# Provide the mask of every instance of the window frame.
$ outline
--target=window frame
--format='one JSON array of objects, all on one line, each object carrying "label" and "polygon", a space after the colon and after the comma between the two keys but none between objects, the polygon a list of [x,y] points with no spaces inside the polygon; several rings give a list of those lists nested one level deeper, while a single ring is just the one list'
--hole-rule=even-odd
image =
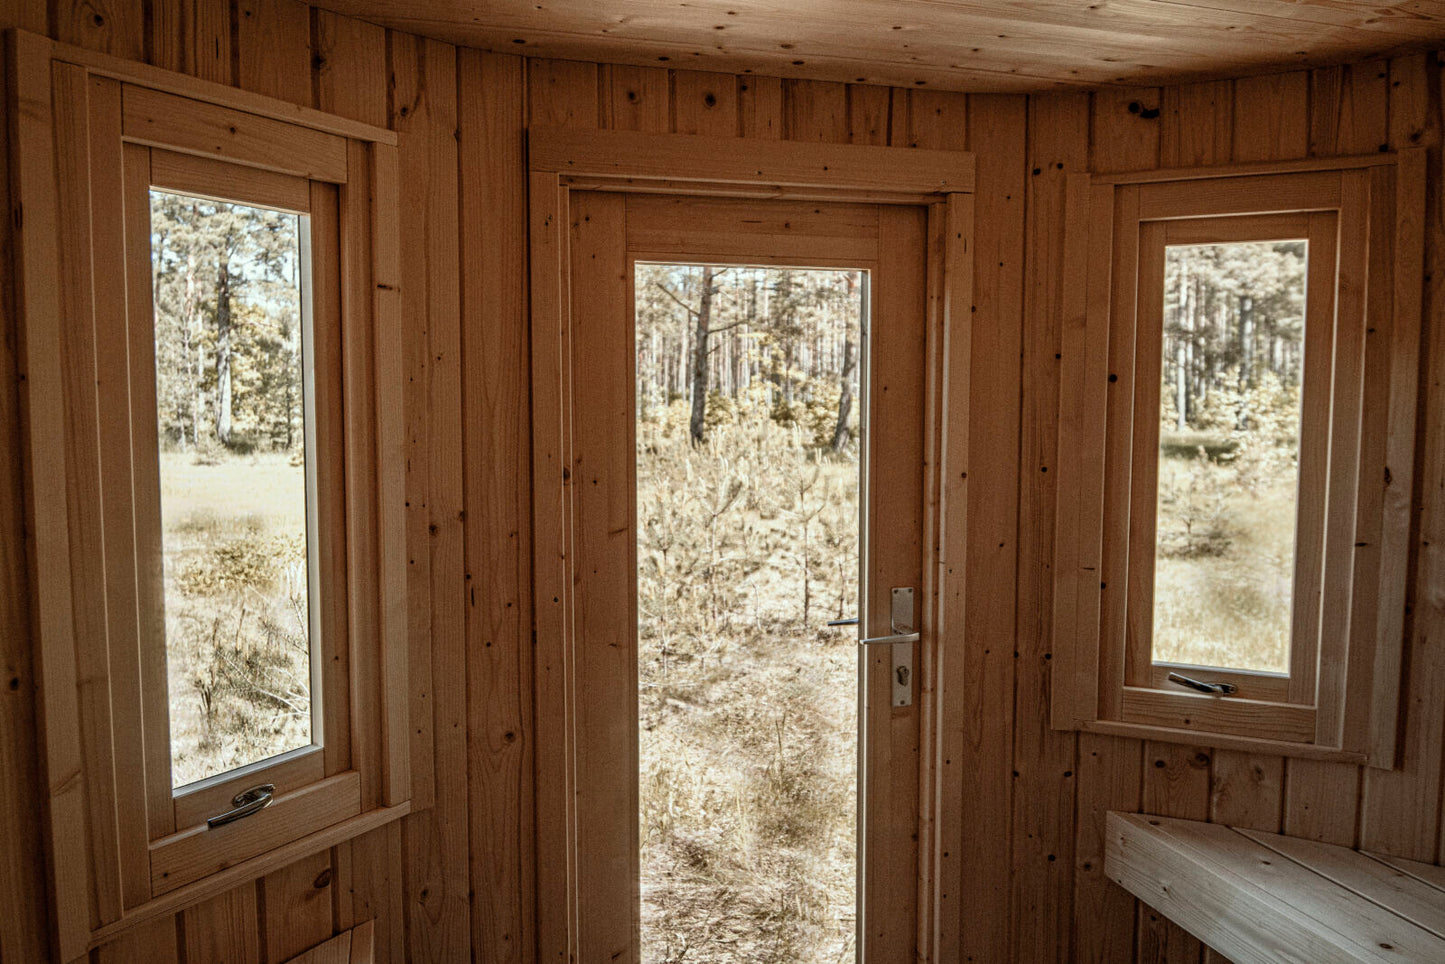
[{"label": "window frame", "polygon": [[[1420,149],[1368,157],[1069,178],[1066,193],[1054,616],[1053,727],[1393,767],[1399,703],[1418,377],[1423,256],[1424,158]],[[1295,565],[1288,675],[1189,666],[1180,672],[1241,687],[1233,697],[1196,693],[1163,679],[1176,665],[1154,662],[1152,648],[1165,252],[1170,245],[1296,239],[1309,241]]]},{"label": "window frame", "polygon": [[[116,933],[397,819],[410,811],[412,776],[409,754],[398,177],[395,133],[10,30],[6,35],[7,96],[14,144],[12,175],[24,219],[15,242],[28,532],[52,902],[52,935],[59,959],[73,960]],[[150,189],[155,188],[295,211],[310,217],[310,363],[314,448],[307,455],[308,516],[319,558],[308,558],[313,596],[313,680],[320,683],[312,745],[182,787],[172,788],[161,578],[154,324],[151,302]],[[268,781],[278,786],[272,805],[237,822],[208,829],[205,818],[228,808],[235,791]]]}]

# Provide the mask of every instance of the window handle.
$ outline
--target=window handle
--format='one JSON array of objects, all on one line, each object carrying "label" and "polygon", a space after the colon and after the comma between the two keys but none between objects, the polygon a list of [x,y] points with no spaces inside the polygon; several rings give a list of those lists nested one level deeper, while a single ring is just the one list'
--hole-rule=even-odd
[{"label": "window handle", "polygon": [[233,809],[224,812],[208,818],[207,823],[208,828],[218,827],[257,813],[266,807],[271,803],[275,789],[274,784],[264,784],[249,789],[235,795],[232,800]]},{"label": "window handle", "polygon": [[1200,681],[1175,672],[1171,672],[1166,676],[1169,681],[1194,689],[1198,691],[1215,695],[1234,695],[1237,691],[1237,687],[1229,683]]}]

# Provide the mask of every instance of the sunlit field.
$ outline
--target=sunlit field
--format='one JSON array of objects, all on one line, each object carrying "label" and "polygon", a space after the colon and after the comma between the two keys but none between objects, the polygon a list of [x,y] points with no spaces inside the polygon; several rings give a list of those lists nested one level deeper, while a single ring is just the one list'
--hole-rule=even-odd
[{"label": "sunlit field", "polygon": [[309,655],[306,617],[304,473],[287,455],[224,456],[200,462],[190,454],[163,453],[161,460],[169,708],[171,717],[173,784],[178,786],[310,743]]}]

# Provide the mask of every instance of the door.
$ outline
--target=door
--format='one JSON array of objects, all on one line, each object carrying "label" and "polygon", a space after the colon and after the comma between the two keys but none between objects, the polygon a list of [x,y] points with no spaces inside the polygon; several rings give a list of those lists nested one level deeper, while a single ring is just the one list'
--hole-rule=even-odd
[{"label": "door", "polygon": [[[560,497],[538,493],[538,747],[539,927],[544,957],[566,951],[575,962],[626,961],[659,964],[670,957],[642,938],[639,802],[638,407],[639,356],[634,315],[638,264],[711,265],[719,272],[760,265],[847,271],[860,281],[859,394],[857,592],[861,636],[884,637],[923,624],[924,539],[927,211],[923,206],[727,199],[576,191],[568,198],[564,288],[554,295],[569,308],[560,353],[536,358],[537,475],[561,472]],[[920,708],[918,643],[857,646],[845,641],[850,661],[856,649],[857,736],[856,941],[844,950],[869,963],[915,961],[919,927]],[[728,960],[724,941],[707,956],[694,949],[693,959]],[[836,612],[816,614],[820,629]]]}]

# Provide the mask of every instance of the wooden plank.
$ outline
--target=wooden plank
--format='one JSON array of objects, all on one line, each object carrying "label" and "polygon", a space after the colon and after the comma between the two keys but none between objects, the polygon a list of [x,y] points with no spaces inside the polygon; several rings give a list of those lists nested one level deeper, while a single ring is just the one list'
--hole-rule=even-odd
[{"label": "wooden plank", "polygon": [[[1208,816],[1211,751],[1204,747],[1146,741],[1144,747],[1141,805],[1146,813],[1201,820]],[[1195,930],[1182,921],[1158,897],[1130,888],[1141,900],[1138,923],[1138,960],[1193,964],[1201,959],[1203,948]],[[1111,849],[1114,843],[1113,815],[1109,823]],[[1119,878],[1109,871],[1105,871],[1118,883]]]},{"label": "wooden plank", "polygon": [[392,823],[341,845],[350,849],[350,915],[338,915],[337,926],[345,926],[361,919],[373,925],[376,964],[405,964],[404,868],[401,827],[399,823]]},{"label": "wooden plank", "polygon": [[[60,222],[54,182],[57,147],[54,141],[50,55],[48,47],[12,33],[6,40],[7,90],[11,92],[10,169],[15,202],[28,212],[29,230],[15,234],[15,307],[27,320],[19,326],[17,347],[21,440],[25,455],[25,516],[32,536],[24,541],[30,575],[28,589],[36,668],[38,719],[50,721],[43,729],[43,791],[35,809],[49,807],[45,854],[53,876],[44,890],[53,895],[49,916],[59,954],[68,959],[84,953],[92,921],[84,777],[81,735],[78,720],[74,613],[71,598],[65,447],[46,443],[63,438],[66,428],[64,381],[60,363],[63,325],[59,283]],[[84,82],[72,77],[61,84],[58,114],[76,114],[75,98]],[[34,933],[32,943],[49,943],[49,934]]]},{"label": "wooden plank", "polygon": [[569,354],[567,247],[568,196],[555,174],[533,173],[529,179],[529,298],[531,309],[532,434],[536,708],[536,749],[537,957],[544,961],[574,953],[570,939],[576,909],[570,883],[573,870],[571,714],[567,710],[573,658],[566,638],[570,632],[572,551],[567,535],[570,524],[570,469],[571,409],[563,404],[568,376],[563,366]]},{"label": "wooden plank", "polygon": [[[193,155],[176,153],[155,148],[146,151],[150,156],[150,182],[147,186],[191,195],[235,201],[301,213],[308,213],[310,209],[311,186],[302,178]],[[130,145],[134,150],[146,150],[138,145]]]},{"label": "wooden plank", "polygon": [[[1438,861],[1441,835],[1445,834],[1436,797],[1442,778],[1441,734],[1445,725],[1445,711],[1434,696],[1445,679],[1445,662],[1425,640],[1438,637],[1440,623],[1438,594],[1427,588],[1440,580],[1435,546],[1441,478],[1436,419],[1428,415],[1403,437],[1393,437],[1395,453],[1385,455],[1393,477],[1385,495],[1392,517],[1398,519],[1403,493],[1394,493],[1394,469],[1408,444],[1419,445],[1418,467],[1401,472],[1402,482],[1417,474],[1411,508],[1418,518],[1413,598],[1401,599],[1397,590],[1386,589],[1385,579],[1399,579],[1403,587],[1408,573],[1398,567],[1409,558],[1400,552],[1398,521],[1391,526],[1386,564],[1380,574],[1382,595],[1379,628],[1383,640],[1404,644],[1403,660],[1409,671],[1396,695],[1396,715],[1403,707],[1404,721],[1396,753],[1389,754],[1397,769],[1387,772],[1371,768],[1365,772],[1361,816],[1361,847],[1419,860]],[[1424,224],[1396,221],[1396,233],[1404,233],[1395,271],[1397,322],[1404,324],[1401,350],[1414,351],[1422,345],[1413,321],[1421,317],[1426,355],[1422,359],[1399,361],[1410,370],[1391,373],[1392,390],[1408,391],[1413,379],[1425,413],[1438,404],[1441,376],[1438,314],[1442,287],[1435,281],[1445,247],[1441,243],[1438,188],[1427,188],[1425,198],[1400,199],[1399,217],[1424,217]],[[1424,143],[1438,143],[1441,122],[1439,103],[1430,87],[1439,85],[1437,71],[1423,62],[1411,59],[1393,63],[1391,77],[1402,85],[1391,89],[1392,112],[1389,133],[1393,145],[1406,146],[1417,132]],[[1402,675],[1392,651],[1385,665],[1376,664],[1382,685],[1398,682]],[[1398,185],[1414,195],[1419,187],[1401,181]],[[1429,298],[1425,312],[1419,315],[1422,296]],[[1423,293],[1416,278],[1430,278]],[[1439,176],[1438,162],[1432,162],[1432,170]],[[1391,399],[1391,406],[1410,399]]]},{"label": "wooden plank", "polygon": [[1274,161],[1304,157],[1308,150],[1309,74],[1297,71],[1241,79],[1235,83],[1232,140],[1234,161]]},{"label": "wooden plank", "polygon": [[[0,960],[40,960],[48,945],[49,911],[45,877],[44,834],[40,833],[45,782],[40,771],[40,749],[36,729],[36,679],[32,648],[31,591],[28,552],[34,540],[20,537],[27,523],[25,445],[20,377],[24,340],[18,315],[17,270],[21,267],[10,221],[0,226],[0,453],[6,460],[0,472],[0,531],[8,534],[0,543],[0,672],[7,685],[0,686],[0,825],[0,886],[13,896],[15,907],[0,930]],[[9,149],[15,134],[10,124],[0,125],[0,206],[11,211],[12,186]],[[19,92],[8,80],[8,50],[0,50],[0,74],[7,77],[7,111],[14,118]],[[23,20],[24,10],[9,8],[9,15]],[[43,28],[44,5],[36,5]]]},{"label": "wooden plank", "polygon": [[259,964],[261,959],[258,923],[257,889],[253,883],[248,883],[185,910],[179,915],[186,961],[205,961],[214,964]]},{"label": "wooden plank", "polygon": [[307,950],[289,960],[286,964],[348,964],[352,957],[353,933],[347,930],[318,945]]},{"label": "wooden plank", "polygon": [[346,145],[341,137],[145,88],[127,85],[123,96],[124,136],[129,141],[205,156],[307,178],[344,184],[346,177]]},{"label": "wooden plank", "polygon": [[635,548],[635,465],[632,333],[625,237],[625,199],[619,195],[572,194],[571,272],[571,366],[586,364],[585,373],[575,368],[571,390],[563,399],[573,410],[575,433],[569,469],[581,484],[573,488],[575,563],[583,577],[574,590],[576,666],[575,677],[577,867],[579,960],[636,959],[640,908],[637,871],[638,837],[638,751]]},{"label": "wooden plank", "polygon": [[400,175],[397,149],[375,144],[369,153],[373,203],[370,213],[373,340],[377,353],[373,399],[376,423],[379,587],[380,591],[380,664],[386,681],[380,713],[382,763],[385,769],[381,784],[382,802],[389,806],[412,797],[415,772],[426,764],[416,765],[410,751],[412,721],[408,711],[412,695],[406,555],[406,463],[404,339],[401,299]]},{"label": "wooden plank", "polygon": [[1310,74],[1309,153],[1315,156],[1328,156],[1384,150],[1387,145],[1384,128],[1387,112],[1389,66],[1386,61],[1376,60],[1314,70]]},{"label": "wooden plank", "polygon": [[[362,806],[367,809],[379,802],[395,802],[391,793],[383,794],[381,783],[385,776],[378,720],[384,714],[379,704],[385,691],[380,616],[381,599],[378,482],[381,467],[377,420],[380,415],[374,395],[381,359],[372,312],[374,291],[371,225],[373,188],[367,145],[348,141],[348,182],[339,199],[338,247],[313,245],[313,273],[325,272],[326,283],[336,286],[336,340],[342,362],[338,395],[344,462],[347,645],[344,658],[327,660],[324,691],[350,701],[357,707],[356,719],[336,720],[333,729],[342,730],[350,752],[328,753],[328,768],[350,764],[360,773]],[[318,246],[331,255],[331,263],[325,265],[316,256]],[[406,675],[386,681],[405,690]]]},{"label": "wooden plank", "polygon": [[212,828],[201,825],[152,843],[150,867],[152,893],[161,895],[272,849],[344,821],[360,812],[360,786],[356,774],[352,772],[336,776],[275,799],[265,810],[243,820]]},{"label": "wooden plank", "polygon": [[[1071,953],[1077,961],[1105,962],[1127,960],[1134,955],[1140,910],[1132,895],[1112,883],[1104,873],[1107,813],[1111,810],[1137,811],[1141,804],[1143,751],[1140,741],[1093,733],[1079,734],[1073,931]],[[1097,91],[1093,101],[1091,170],[1101,173],[1147,169],[1158,165],[1162,123],[1160,116],[1161,92],[1154,88]],[[1107,386],[1104,405],[1107,414],[1109,394],[1133,383],[1126,373],[1132,368],[1132,339],[1110,338],[1100,374]],[[1089,279],[1090,309],[1103,312],[1104,325],[1108,328],[1114,307],[1105,297],[1113,292],[1114,278]],[[1106,251],[1113,250],[1113,191],[1104,191],[1102,197],[1093,201],[1095,223],[1107,217],[1109,240]],[[1101,587],[1090,628],[1099,635],[1105,594]],[[1128,486],[1110,486],[1105,494],[1128,501]],[[1107,467],[1109,457],[1118,458],[1117,440],[1101,454]],[[1100,544],[1098,565],[1104,573],[1104,546]],[[1108,601],[1122,600],[1122,594],[1114,592]],[[1109,372],[1120,373],[1116,382],[1108,379]],[[1055,673],[1063,670],[1055,653]],[[1132,291],[1132,278],[1125,291]]]},{"label": "wooden plank", "polygon": [[587,130],[599,128],[598,68],[595,64],[555,60],[528,60],[526,73],[528,106],[527,121],[529,127],[554,127]]},{"label": "wooden plank", "polygon": [[315,106],[320,110],[379,127],[387,126],[386,85],[384,81],[386,69],[386,35],[382,28],[359,20],[319,10],[315,14],[315,30],[313,55]]},{"label": "wooden plank", "polygon": [[93,0],[84,4],[65,3],[60,0],[51,0],[49,25],[55,39],[105,53],[132,60],[144,60],[145,40],[144,8],[131,0]]},{"label": "wooden plank", "polygon": [[334,932],[333,905],[333,869],[329,850],[324,850],[267,875],[258,883],[259,901],[263,916],[264,960],[268,962],[286,961],[329,937]]},{"label": "wooden plank", "polygon": [[775,77],[758,77],[748,76],[739,80],[739,118],[742,137],[765,140],[775,140],[783,137],[782,98],[782,81]]},{"label": "wooden plank", "polygon": [[847,86],[839,83],[805,80],[783,80],[783,137],[787,140],[831,144],[839,144],[848,142]]},{"label": "wooden plank", "polygon": [[[668,130],[670,110],[669,75],[665,69],[610,65],[603,66],[605,77],[607,128],[615,130],[662,132]],[[468,95],[464,85],[462,92],[464,98]],[[462,57],[468,56],[468,52],[462,51]],[[468,132],[463,124],[463,136]],[[516,60],[519,69],[522,61]],[[520,112],[520,102],[515,108]]]},{"label": "wooden plank", "polygon": [[[850,85],[848,89],[849,125],[849,143],[881,146],[889,144],[889,127],[891,107],[891,91],[887,88],[863,85]],[[960,132],[960,143],[963,139]]]},{"label": "wooden plank", "polygon": [[[531,531],[532,502],[526,191],[523,132],[519,120],[525,89],[520,59],[465,50],[458,53],[459,92],[463,369],[466,435],[464,439],[467,580],[468,730],[472,747],[468,761],[473,941],[500,960],[530,961],[535,951],[535,851],[532,843],[535,728],[533,722]],[[649,108],[650,118],[636,117],[638,125],[665,126],[665,112]],[[613,74],[614,118],[620,78]]]},{"label": "wooden plank", "polygon": [[90,960],[94,964],[129,964],[142,960],[150,964],[177,964],[181,959],[179,955],[176,923],[170,917],[133,926],[112,940],[96,948]]},{"label": "wooden plank", "polygon": [[[980,605],[981,600],[1013,600],[1016,582],[1021,358],[1023,332],[1024,219],[1027,112],[1023,98],[1004,96],[972,97],[965,106],[957,96],[931,102],[952,122],[941,130],[893,131],[911,143],[928,133],[940,140],[923,146],[962,146],[942,138],[966,136],[970,144],[989,147],[978,154],[981,175],[997,187],[976,196],[967,399],[954,400],[954,378],[949,379],[949,427],[965,417],[951,406],[966,404],[968,449],[957,451],[951,426],[944,444],[945,515],[942,521],[942,628],[963,626],[963,647],[942,645],[939,687],[946,700],[938,725],[944,728],[937,781],[942,802],[938,819],[942,859],[939,953],[986,960],[1004,954],[1010,938],[1009,892],[983,871],[1008,865],[1012,803],[1007,793],[974,794],[966,789],[977,778],[1003,788],[1012,781],[1015,611],[1011,605]],[[987,458],[969,459],[969,449],[991,453]],[[955,547],[964,545],[962,568]]]},{"label": "wooden plank", "polygon": [[199,78],[220,84],[232,84],[234,75],[235,47],[232,26],[230,0],[194,0],[193,73]]},{"label": "wooden plank", "polygon": [[[147,335],[154,332],[148,291],[143,304],[130,306],[124,298],[96,298],[92,317],[97,365],[95,374],[102,533],[111,707],[110,735],[117,776],[111,805],[121,813],[142,813],[148,805],[142,716],[164,718],[154,704],[145,708],[142,691],[137,557],[135,488],[132,473],[132,420],[144,422],[140,438],[149,439],[154,407],[132,409],[129,365],[102,365],[98,359],[128,359],[130,343],[128,311],[136,311],[136,322]],[[89,81],[92,275],[97,292],[127,292],[126,257],[139,255],[149,261],[149,238],[141,252],[128,252],[126,212],[127,185],[120,139],[121,117],[121,84],[109,79],[93,78]],[[146,868],[147,825],[143,820],[117,820],[122,906],[132,908],[151,897]]]},{"label": "wooden plank", "polygon": [[738,80],[735,76],[693,71],[676,71],[673,75],[673,94],[672,98],[673,128],[674,133],[730,137],[738,136]]},{"label": "wooden plank", "polygon": [[1222,163],[1230,157],[1233,123],[1233,85],[1226,80],[1182,85],[1164,88],[1162,105],[1163,117],[1160,145],[1160,164],[1165,167],[1185,167]]},{"label": "wooden plank", "polygon": [[1229,829],[1201,823],[1157,817],[1110,814],[1108,871],[1112,879],[1149,901],[1238,964],[1323,961],[1429,961],[1445,952],[1445,940],[1339,887],[1332,887],[1318,875]]},{"label": "wooden plank", "polygon": [[[1011,922],[1014,960],[1047,960],[1063,956],[1072,932],[1072,907],[1055,896],[1073,892],[1076,734],[1051,730],[1048,711],[1052,646],[1053,548],[1057,471],[1058,356],[1061,348],[1064,191],[1067,175],[1087,167],[1089,104],[1086,96],[1048,95],[1031,102],[1029,116],[1029,167],[1027,237],[1031,258],[1026,270],[1023,327],[1023,413],[1020,470],[1018,589],[1012,796]],[[988,868],[976,867],[974,873],[988,874]]]},{"label": "wooden plank", "polygon": [[308,106],[311,101],[311,64],[309,7],[298,0],[236,0],[234,8],[235,42],[237,53],[235,82],[243,89]]},{"label": "wooden plank", "polygon": [[1248,838],[1310,870],[1331,882],[1418,925],[1445,940],[1445,905],[1437,889],[1400,870],[1396,870],[1358,851],[1279,835],[1245,830],[1241,832]]},{"label": "wooden plank", "polygon": [[110,787],[115,786],[115,762],[111,731],[112,705],[109,686],[100,451],[99,447],[98,348],[95,340],[94,265],[92,259],[89,82],[83,69],[54,63],[56,179],[60,233],[59,292],[59,357],[66,361],[60,372],[66,419],[64,433],[47,441],[60,441],[65,460],[64,484],[68,492],[71,585],[79,595],[73,598],[75,634],[74,665],[78,704],[73,715],[50,717],[51,726],[78,725],[84,772],[90,859],[93,866],[92,925],[118,920],[122,909],[118,828]]},{"label": "wooden plank", "polygon": [[740,153],[734,140],[682,135],[663,137],[627,132],[576,132],[563,129],[533,127],[529,133],[529,161],[534,171],[556,171],[572,176],[608,178],[690,180],[846,189],[869,189],[881,183],[900,193],[934,194],[955,191],[972,192],[973,166],[971,157],[945,152],[911,151],[901,155],[889,148],[793,143],[750,143],[746,153]]},{"label": "wooden plank", "polygon": [[[887,634],[892,585],[922,586],[926,329],[916,321],[926,316],[927,224],[920,208],[876,208],[879,232],[870,347],[868,417],[871,425],[911,426],[912,431],[891,433],[888,442],[872,441],[866,498],[869,531],[910,535],[867,540],[866,552],[868,635]],[[891,648],[871,646],[863,655],[865,767],[862,861],[867,870],[860,884],[862,911],[860,949],[865,959],[895,964],[917,961],[919,846],[915,815],[919,812],[919,709],[892,707]],[[972,236],[972,198],[953,196],[947,213],[946,236],[949,240],[943,275],[949,337],[944,339],[949,425],[967,425],[970,315],[954,316],[972,298],[971,260],[962,239]],[[962,459],[970,449],[967,434],[955,428],[948,441]]]},{"label": "wooden plank", "polygon": [[459,232],[457,205],[457,90],[455,50],[445,44],[392,33],[390,37],[393,122],[397,129],[402,194],[401,251],[406,252],[401,279],[407,385],[407,548],[409,571],[411,670],[416,678],[411,709],[412,759],[433,773],[432,782],[418,781],[413,791],[435,803],[406,827],[410,956],[418,962],[463,958],[470,946],[465,631],[462,422]]}]

